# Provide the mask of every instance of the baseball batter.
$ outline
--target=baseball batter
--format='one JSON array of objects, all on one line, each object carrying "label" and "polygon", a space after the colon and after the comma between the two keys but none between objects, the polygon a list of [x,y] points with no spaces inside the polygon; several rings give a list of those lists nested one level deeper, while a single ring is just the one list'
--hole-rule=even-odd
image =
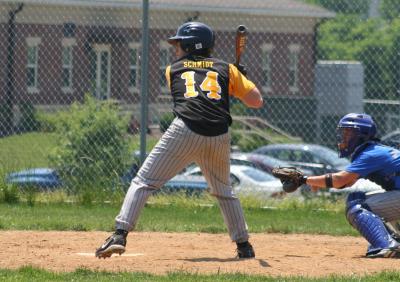
[{"label": "baseball batter", "polygon": [[126,238],[129,231],[134,229],[140,213],[150,195],[187,166],[194,162],[199,165],[209,185],[211,194],[217,198],[226,225],[231,238],[237,245],[237,253],[239,258],[254,258],[255,254],[252,246],[248,241],[249,236],[240,201],[234,194],[230,182],[230,136],[228,129],[232,121],[229,111],[229,102],[230,96],[238,98],[247,106],[253,108],[260,108],[263,104],[262,97],[257,87],[245,77],[243,66],[236,66],[211,56],[211,52],[214,45],[214,34],[211,28],[204,23],[196,22],[188,22],[179,27],[175,36],[169,38],[168,42],[174,46],[177,59],[166,70],[166,76],[173,100],[173,110],[175,119],[146,159],[136,176],[132,181],[123,203],[119,214],[116,218],[116,230],[95,253],[96,257],[103,258],[109,257],[114,253],[124,253],[126,244]]},{"label": "baseball batter", "polygon": [[400,220],[400,150],[380,144],[379,139],[375,138],[376,132],[376,126],[371,116],[366,114],[351,113],[346,115],[339,121],[337,129],[339,157],[350,157],[351,163],[344,171],[320,176],[310,176],[305,179],[306,183],[311,186],[314,191],[324,187],[333,187],[338,188],[349,187],[360,178],[368,179],[382,186],[386,191],[382,193],[368,194],[361,192],[349,193],[346,204],[346,216],[349,223],[370,243],[365,256],[370,258],[385,257],[400,257],[400,247],[398,235],[391,227],[390,222]]}]

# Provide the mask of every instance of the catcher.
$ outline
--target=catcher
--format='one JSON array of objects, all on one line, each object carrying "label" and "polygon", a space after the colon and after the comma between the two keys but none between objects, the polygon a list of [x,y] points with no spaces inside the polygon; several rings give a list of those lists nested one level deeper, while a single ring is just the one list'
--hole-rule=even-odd
[{"label": "catcher", "polygon": [[275,168],[272,174],[281,179],[285,192],[293,192],[303,184],[309,185],[314,192],[319,189],[332,187],[341,189],[352,185],[360,178],[368,179],[380,185],[385,191],[381,193],[367,194],[363,192],[353,192],[348,195],[346,202],[346,217],[350,224],[369,242],[366,257],[371,258],[385,258],[400,257],[400,248],[399,237],[391,223],[400,219],[400,151],[394,148],[382,145],[376,137],[376,126],[371,116],[366,114],[350,113],[341,118],[337,127],[337,134],[339,157],[349,157],[351,161],[344,171],[317,176],[305,176],[298,170],[294,168]]}]

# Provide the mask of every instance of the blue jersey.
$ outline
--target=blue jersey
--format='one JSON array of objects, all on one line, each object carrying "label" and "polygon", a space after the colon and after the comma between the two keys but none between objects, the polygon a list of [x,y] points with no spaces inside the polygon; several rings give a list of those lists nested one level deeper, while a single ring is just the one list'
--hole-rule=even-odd
[{"label": "blue jersey", "polygon": [[367,144],[363,150],[355,156],[350,165],[346,167],[345,171],[359,174],[361,178],[368,179],[382,186],[386,190],[400,189],[400,150],[377,143],[373,142]]}]

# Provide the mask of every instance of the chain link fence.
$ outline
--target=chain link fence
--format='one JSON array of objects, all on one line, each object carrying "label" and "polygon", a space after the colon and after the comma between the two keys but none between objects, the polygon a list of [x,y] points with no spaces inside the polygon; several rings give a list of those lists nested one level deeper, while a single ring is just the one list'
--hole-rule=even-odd
[{"label": "chain link fence", "polygon": [[[244,24],[248,29],[248,40],[242,62],[248,68],[248,77],[255,82],[263,94],[265,104],[261,110],[248,109],[232,99],[231,111],[234,121],[232,131],[232,147],[244,152],[249,152],[264,145],[279,143],[315,143],[335,149],[335,125],[340,117],[349,112],[366,112],[374,116],[381,136],[399,129],[400,65],[400,26],[399,13],[400,1],[379,0],[363,1],[293,0],[203,1],[163,0],[146,1],[134,0],[46,0],[4,1],[0,3],[0,97],[0,171],[3,182],[12,181],[11,172],[41,168],[53,168],[61,178],[59,183],[51,177],[52,170],[39,172],[47,175],[44,180],[66,187],[69,192],[76,192],[85,187],[93,186],[108,191],[130,181],[143,158],[144,150],[149,151],[172,119],[171,109],[172,103],[164,75],[166,67],[174,58],[173,49],[166,41],[182,23],[189,21],[201,21],[214,28],[216,39],[213,55],[229,62],[234,62],[235,36],[237,25]],[[16,176],[28,180],[31,171]],[[147,3],[149,8],[149,14],[142,12]],[[143,44],[148,37],[148,48],[143,49]],[[142,27],[148,20],[148,30]]]}]

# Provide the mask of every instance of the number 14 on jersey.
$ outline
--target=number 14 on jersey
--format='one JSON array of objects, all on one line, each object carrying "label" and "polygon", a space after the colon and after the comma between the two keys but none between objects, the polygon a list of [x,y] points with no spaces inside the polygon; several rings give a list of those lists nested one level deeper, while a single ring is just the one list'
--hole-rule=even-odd
[{"label": "number 14 on jersey", "polygon": [[[207,93],[207,97],[210,99],[219,100],[221,99],[221,88],[218,82],[218,73],[213,71],[208,71],[203,81],[201,82],[200,87],[201,90]],[[181,78],[185,80],[186,91],[183,96],[186,98],[190,98],[197,97],[199,93],[195,88],[196,81],[195,80],[195,71],[188,71],[181,74]]]}]

